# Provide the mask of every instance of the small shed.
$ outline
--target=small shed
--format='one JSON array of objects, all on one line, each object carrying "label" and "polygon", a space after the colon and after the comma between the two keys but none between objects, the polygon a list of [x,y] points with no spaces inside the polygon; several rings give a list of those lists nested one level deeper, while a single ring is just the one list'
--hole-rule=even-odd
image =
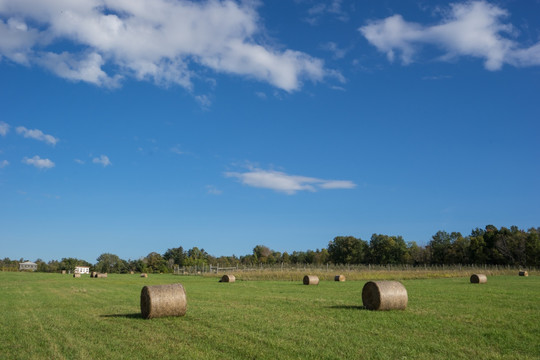
[{"label": "small shed", "polygon": [[38,265],[36,263],[28,261],[20,263],[19,264],[19,270],[22,271],[26,270],[27,271],[37,271],[37,267]]}]

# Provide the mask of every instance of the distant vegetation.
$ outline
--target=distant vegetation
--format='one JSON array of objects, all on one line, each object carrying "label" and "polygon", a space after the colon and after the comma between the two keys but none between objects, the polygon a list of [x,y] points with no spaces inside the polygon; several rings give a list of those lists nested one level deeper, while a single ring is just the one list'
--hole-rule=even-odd
[{"label": "distant vegetation", "polygon": [[[176,267],[205,267],[209,265],[230,266],[248,266],[281,264],[290,265],[302,264],[309,265],[343,264],[358,265],[366,264],[381,265],[406,264],[412,266],[437,265],[502,265],[530,267],[540,267],[540,228],[531,228],[526,231],[513,226],[509,228],[502,227],[498,229],[490,224],[483,229],[475,228],[468,237],[456,232],[438,231],[426,246],[420,246],[414,241],[407,242],[400,236],[392,236],[380,234],[373,234],[369,242],[352,236],[337,236],[329,243],[327,248],[303,251],[295,251],[291,253],[275,251],[263,245],[256,245],[252,254],[241,256],[227,256],[215,257],[209,254],[205,250],[194,247],[186,251],[182,246],[169,249],[162,254],[153,252],[137,260],[125,260],[114,254],[106,253],[100,255],[94,264],[75,258],[64,258],[59,261],[53,260],[46,263],[40,259],[36,260],[39,272],[57,272],[63,270],[71,271],[77,266],[89,266],[92,271],[115,273],[126,273],[130,271],[158,273],[170,273]],[[4,258],[0,263],[0,270],[5,271],[17,271],[19,261]]]}]

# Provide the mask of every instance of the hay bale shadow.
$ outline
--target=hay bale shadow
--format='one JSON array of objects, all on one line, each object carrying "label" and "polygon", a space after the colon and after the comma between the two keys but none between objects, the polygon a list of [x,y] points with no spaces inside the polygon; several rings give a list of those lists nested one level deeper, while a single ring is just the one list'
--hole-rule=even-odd
[{"label": "hay bale shadow", "polygon": [[102,318],[119,318],[138,319],[143,319],[141,313],[129,313],[125,314],[109,314],[101,315]]},{"label": "hay bale shadow", "polygon": [[350,310],[366,310],[368,309],[364,306],[354,305],[335,305],[327,307],[333,309]]}]

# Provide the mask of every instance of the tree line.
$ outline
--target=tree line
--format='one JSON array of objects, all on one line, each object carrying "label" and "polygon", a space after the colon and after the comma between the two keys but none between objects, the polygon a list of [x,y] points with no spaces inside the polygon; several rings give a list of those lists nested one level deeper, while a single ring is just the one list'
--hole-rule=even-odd
[{"label": "tree line", "polygon": [[[457,264],[468,265],[505,265],[531,267],[540,267],[540,227],[523,230],[515,226],[497,228],[491,224],[483,228],[474,228],[469,236],[464,236],[458,232],[438,231],[424,247],[413,241],[407,242],[400,236],[392,236],[381,234],[373,234],[369,241],[351,236],[338,236],[330,241],[327,248],[303,251],[283,252],[274,251],[264,245],[256,245],[251,254],[237,257],[236,255],[215,257],[196,247],[184,251],[182,246],[168,249],[162,254],[153,252],[136,260],[125,260],[114,254],[104,253],[97,258],[95,265],[77,258],[64,258],[47,262],[37,259],[38,271],[45,272],[73,271],[76,266],[88,266],[92,271],[112,273],[142,272],[161,273],[173,272],[175,267],[201,267],[210,265],[229,266],[255,266],[261,264],[305,264],[314,265],[337,264],[376,264],[380,265],[397,264],[406,264],[414,266],[433,265],[453,265]],[[17,271],[19,261],[6,258],[0,261],[0,269],[4,271]]]}]

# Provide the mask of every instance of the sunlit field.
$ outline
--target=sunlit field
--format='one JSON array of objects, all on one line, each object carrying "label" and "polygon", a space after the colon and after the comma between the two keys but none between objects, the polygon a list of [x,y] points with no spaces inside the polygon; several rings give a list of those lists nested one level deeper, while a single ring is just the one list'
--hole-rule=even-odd
[{"label": "sunlit field", "polygon": [[[201,276],[153,275],[143,279],[138,275],[111,275],[102,279],[55,274],[0,272],[0,304],[2,311],[0,322],[0,353],[2,359],[296,359],[517,359],[538,359],[540,355],[540,276],[523,277],[507,275],[488,276],[487,284],[470,284],[468,276],[448,278],[401,280],[408,292],[409,302],[405,311],[368,311],[363,308],[361,296],[364,280],[336,282],[322,278],[318,286],[304,286],[301,281],[247,280],[239,274],[235,283],[218,283],[219,277]],[[188,308],[186,316],[145,320],[141,318],[139,300],[143,285],[165,284],[182,282],[187,292]]]}]

